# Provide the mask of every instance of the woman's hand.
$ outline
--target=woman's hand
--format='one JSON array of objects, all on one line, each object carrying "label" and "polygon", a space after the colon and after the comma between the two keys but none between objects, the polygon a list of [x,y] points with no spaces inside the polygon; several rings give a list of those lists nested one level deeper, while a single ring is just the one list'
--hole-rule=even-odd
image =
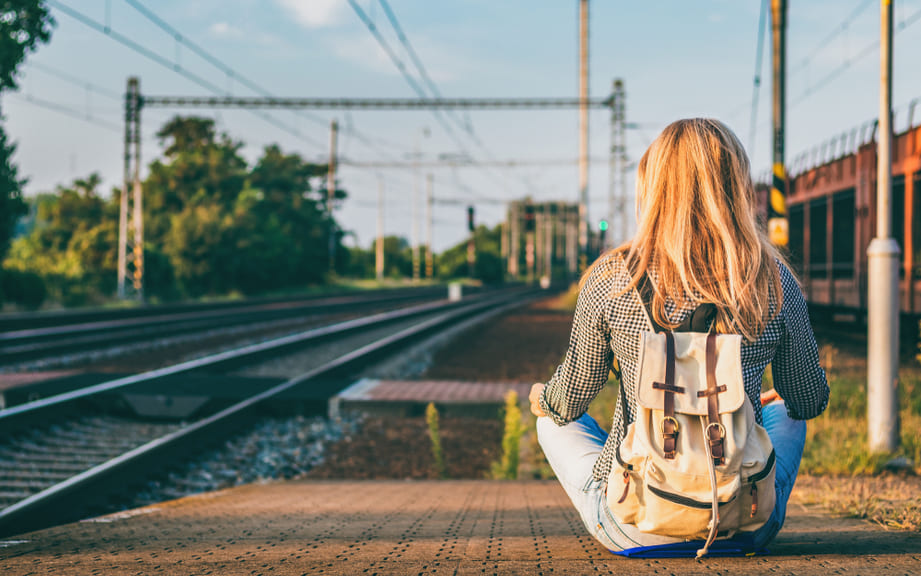
[{"label": "woman's hand", "polygon": [[530,409],[533,414],[538,417],[544,417],[546,415],[540,406],[540,398],[545,386],[543,383],[534,383],[529,394]]},{"label": "woman's hand", "polygon": [[761,393],[760,397],[761,405],[764,406],[771,402],[775,401],[780,399],[779,395],[774,388],[765,392]]}]

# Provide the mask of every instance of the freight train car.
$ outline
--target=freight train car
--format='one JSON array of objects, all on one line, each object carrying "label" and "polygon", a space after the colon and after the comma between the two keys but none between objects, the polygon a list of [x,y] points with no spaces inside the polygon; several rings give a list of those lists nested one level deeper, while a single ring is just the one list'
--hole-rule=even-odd
[{"label": "freight train car", "polygon": [[[811,156],[800,156],[791,166],[787,200],[789,223],[789,255],[802,281],[806,297],[816,312],[836,316],[847,315],[861,322],[865,317],[867,306],[867,247],[876,233],[877,193],[877,173],[876,124],[843,136],[813,152]],[[921,125],[894,136],[892,151],[892,232],[901,249],[899,272],[900,307],[903,313],[916,318],[921,312],[921,166]]]}]

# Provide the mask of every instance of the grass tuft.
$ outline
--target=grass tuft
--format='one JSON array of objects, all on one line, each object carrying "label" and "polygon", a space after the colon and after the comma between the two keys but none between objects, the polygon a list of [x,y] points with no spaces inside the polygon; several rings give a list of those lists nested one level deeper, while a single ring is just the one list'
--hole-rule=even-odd
[{"label": "grass tuft", "polygon": [[504,432],[502,442],[502,452],[501,459],[493,464],[490,476],[494,479],[512,480],[517,479],[520,458],[519,454],[521,438],[524,432],[524,427],[522,423],[522,416],[517,393],[512,390],[505,395],[504,416]]},{"label": "grass tuft", "polygon": [[434,460],[435,471],[438,478],[446,478],[446,471],[443,452],[441,443],[439,425],[439,413],[434,403],[429,403],[426,408],[426,420],[431,446],[432,453]]}]

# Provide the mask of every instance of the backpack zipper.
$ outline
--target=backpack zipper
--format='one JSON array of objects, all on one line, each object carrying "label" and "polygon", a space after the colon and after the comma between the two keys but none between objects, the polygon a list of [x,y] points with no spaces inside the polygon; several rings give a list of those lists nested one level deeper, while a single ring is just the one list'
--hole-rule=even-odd
[{"label": "backpack zipper", "polygon": [[[670,501],[677,504],[692,508],[705,509],[712,509],[712,502],[703,502],[668,492],[647,484],[647,488],[656,495],[663,499]],[[732,502],[736,498],[734,496],[725,502],[719,502],[720,505]]]},{"label": "backpack zipper", "polygon": [[764,468],[760,471],[748,477],[751,486],[750,490],[751,500],[751,504],[750,517],[754,518],[758,509],[758,495],[757,482],[765,478],[773,468],[775,463],[776,455],[775,451],[773,449]]}]

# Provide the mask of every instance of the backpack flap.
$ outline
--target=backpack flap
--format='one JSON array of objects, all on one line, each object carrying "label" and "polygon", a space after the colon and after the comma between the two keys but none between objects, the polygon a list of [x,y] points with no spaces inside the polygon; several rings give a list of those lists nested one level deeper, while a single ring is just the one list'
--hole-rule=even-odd
[{"label": "backpack flap", "polygon": [[[708,398],[697,393],[707,389],[706,358],[706,346],[708,333],[680,332],[674,334],[675,367],[674,384],[683,392],[674,394],[674,410],[678,413],[704,416],[708,415]],[[642,332],[637,366],[641,367],[637,382],[637,400],[642,407],[652,410],[663,410],[665,394],[654,385],[665,381],[667,358],[665,333]],[[715,372],[717,385],[727,387],[719,392],[719,413],[733,413],[742,406],[745,396],[741,363],[741,335],[719,333],[716,337],[716,367]]]}]

